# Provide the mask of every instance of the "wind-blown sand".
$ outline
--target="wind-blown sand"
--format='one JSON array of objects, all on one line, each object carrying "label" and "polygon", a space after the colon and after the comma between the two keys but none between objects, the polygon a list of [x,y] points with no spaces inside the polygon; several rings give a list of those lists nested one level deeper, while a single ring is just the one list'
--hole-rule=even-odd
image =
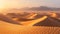
[{"label": "wind-blown sand", "polygon": [[39,26],[23,26],[12,24],[1,21],[0,22],[0,34],[60,34],[60,27],[51,27]]}]

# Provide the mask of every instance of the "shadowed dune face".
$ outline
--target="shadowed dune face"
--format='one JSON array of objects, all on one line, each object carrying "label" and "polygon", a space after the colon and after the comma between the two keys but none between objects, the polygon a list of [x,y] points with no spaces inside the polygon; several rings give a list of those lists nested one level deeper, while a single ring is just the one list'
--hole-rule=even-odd
[{"label": "shadowed dune face", "polygon": [[[50,13],[48,16],[48,18],[41,22],[35,24],[34,26],[47,26],[56,27],[60,27],[60,20],[58,18],[60,14],[58,13]],[[59,14],[59,15],[58,16],[58,14]]]},{"label": "shadowed dune face", "polygon": [[0,21],[3,21],[11,23],[18,24],[18,22],[13,20],[5,15],[1,14],[0,15]]},{"label": "shadowed dune face", "polygon": [[48,17],[48,18],[44,20],[41,22],[35,24],[34,26],[47,26],[56,27],[60,27],[60,20],[57,19],[52,17]]}]

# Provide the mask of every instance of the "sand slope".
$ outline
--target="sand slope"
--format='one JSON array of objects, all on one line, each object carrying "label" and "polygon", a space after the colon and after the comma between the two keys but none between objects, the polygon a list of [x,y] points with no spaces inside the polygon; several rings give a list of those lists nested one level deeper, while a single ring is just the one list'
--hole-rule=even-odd
[{"label": "sand slope", "polygon": [[0,34],[60,34],[60,27],[49,27],[37,26],[32,26],[30,27],[17,25],[8,23],[1,21],[0,22]]}]

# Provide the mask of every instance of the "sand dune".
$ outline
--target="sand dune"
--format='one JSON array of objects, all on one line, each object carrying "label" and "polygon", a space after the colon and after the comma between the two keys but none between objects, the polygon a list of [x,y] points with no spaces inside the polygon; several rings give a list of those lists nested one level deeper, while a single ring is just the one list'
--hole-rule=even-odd
[{"label": "sand dune", "polygon": [[[43,22],[43,23],[46,23],[48,21],[49,23],[48,24],[50,24],[50,22],[49,19],[52,19],[47,16],[44,16],[42,18],[36,19],[37,20],[27,21],[27,22],[24,22],[24,23],[20,22],[21,24],[23,24],[23,25],[12,24],[13,24],[5,21],[0,21],[0,34],[60,34],[60,27],[54,27],[54,26],[51,27],[51,26],[46,26],[44,25],[44,26],[42,26],[43,24],[41,26],[33,26],[35,24],[39,22],[41,23]],[[5,18],[6,19],[5,17],[4,18],[3,17],[0,17],[0,18],[3,18],[4,19]],[[55,20],[53,19],[54,22]],[[0,16],[2,16],[1,14]],[[47,19],[47,21],[45,21]],[[55,24],[52,22],[53,24]],[[43,21],[41,22],[41,21]],[[49,19],[48,19],[49,18]],[[57,22],[57,21],[56,21]],[[60,23],[60,22],[59,22]],[[25,26],[26,25],[26,26]]]},{"label": "sand dune", "polygon": [[25,26],[15,25],[8,23],[6,23],[2,21],[0,21],[0,34],[60,34],[60,27],[50,27],[38,26],[30,26],[32,27],[28,26],[30,27]]},{"label": "sand dune", "polygon": [[3,21],[15,24],[19,24],[18,21],[15,21],[13,20],[9,17],[5,15],[1,14],[0,15],[0,21]]},{"label": "sand dune", "polygon": [[44,17],[41,17],[37,19],[29,21],[20,22],[22,25],[27,26],[33,26],[33,25],[46,19],[47,19],[47,16],[42,16]]}]

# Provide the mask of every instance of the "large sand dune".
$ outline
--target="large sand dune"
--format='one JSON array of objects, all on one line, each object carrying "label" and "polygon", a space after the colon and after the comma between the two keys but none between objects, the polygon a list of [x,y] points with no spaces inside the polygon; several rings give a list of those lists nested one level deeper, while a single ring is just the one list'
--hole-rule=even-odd
[{"label": "large sand dune", "polygon": [[51,27],[39,26],[23,26],[12,24],[1,21],[0,22],[0,34],[60,34],[60,27]]},{"label": "large sand dune", "polygon": [[[36,20],[33,20],[33,22],[32,21],[27,21],[27,24],[29,22],[29,23],[32,22],[29,26],[28,25],[27,26],[25,26],[26,24],[24,25],[24,23],[22,23],[23,25],[18,25],[18,24],[12,24],[12,23],[9,23],[5,21],[0,21],[0,34],[60,34],[60,27],[57,26],[57,27],[54,27],[54,26],[48,26],[48,24],[50,24],[51,18],[48,17],[46,16],[42,18],[37,19],[37,21]],[[30,26],[31,24],[35,24],[38,23],[39,21],[44,21],[40,24],[40,26],[34,26],[32,25],[32,26]],[[57,23],[57,20],[56,21],[53,18],[52,21],[55,21]],[[47,23],[47,26],[45,26],[46,24],[43,23]],[[2,19],[2,17],[0,17]],[[10,19],[7,19],[10,20]],[[52,23],[54,24],[53,22]],[[41,25],[41,24],[43,24]],[[49,20],[50,20],[50,21]],[[35,22],[36,22],[36,23]],[[60,22],[59,23],[60,23]],[[24,26],[23,26],[24,25]],[[43,25],[43,26],[42,26]]]}]

